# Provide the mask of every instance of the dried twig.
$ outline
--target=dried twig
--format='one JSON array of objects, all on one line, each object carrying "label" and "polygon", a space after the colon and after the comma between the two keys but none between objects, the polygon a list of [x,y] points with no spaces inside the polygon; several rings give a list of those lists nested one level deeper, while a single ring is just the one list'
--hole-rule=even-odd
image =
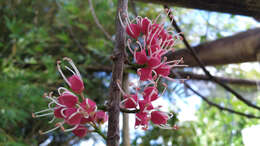
[{"label": "dried twig", "polygon": [[[235,114],[249,118],[251,118],[260,119],[260,117],[259,116],[251,115],[253,114],[248,114],[237,111],[234,110],[229,108],[223,107],[209,100],[204,96],[192,88],[188,83],[184,82],[185,87],[186,87],[190,90],[197,95],[208,104],[211,106],[213,106],[219,109],[220,110],[227,111],[227,112]],[[182,78],[181,77],[177,72],[173,71],[172,71],[178,78]]]},{"label": "dried twig", "polygon": [[92,0],[88,0],[90,9],[95,22],[99,28],[105,35],[107,38],[108,39],[112,41],[113,41],[112,37],[111,36],[103,27],[99,21],[96,15],[92,2]]}]

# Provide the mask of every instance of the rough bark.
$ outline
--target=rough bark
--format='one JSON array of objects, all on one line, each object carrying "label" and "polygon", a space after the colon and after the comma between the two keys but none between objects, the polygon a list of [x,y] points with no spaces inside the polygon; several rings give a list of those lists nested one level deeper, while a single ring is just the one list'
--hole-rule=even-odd
[{"label": "rough bark", "polygon": [[[130,142],[129,129],[130,131],[129,126],[129,114],[127,113],[123,113],[123,135],[122,133],[123,139],[123,146],[130,146]],[[126,73],[124,74],[123,83],[123,88],[124,90],[128,95],[129,91],[129,87],[128,89],[129,85],[128,87],[129,83],[129,81],[128,77],[129,79],[128,73]]]},{"label": "rough bark", "polygon": [[[118,146],[119,144],[120,135],[119,130],[119,119],[120,109],[119,105],[120,101],[120,97],[121,95],[116,83],[118,79],[119,80],[122,81],[124,63],[125,59],[125,48],[126,36],[125,31],[120,22],[119,19],[118,13],[122,14],[120,15],[122,16],[126,14],[128,0],[118,0],[117,8],[116,25],[116,39],[115,46],[113,54],[111,58],[113,59],[112,76],[110,84],[109,94],[108,105],[108,111],[109,117],[108,126],[107,141],[107,145],[110,146]],[[123,22],[126,20],[122,17]]]},{"label": "rough bark", "polygon": [[[235,63],[240,63],[244,62],[257,61],[257,55],[256,55],[260,50],[260,28],[255,28],[257,29],[252,29],[247,31],[236,34],[232,36],[226,37],[213,41],[198,45],[198,46],[193,47],[199,57],[205,65],[219,65]],[[170,60],[179,59],[182,57],[184,58],[184,63],[190,66],[190,67],[197,66],[199,65],[197,63],[194,59],[190,53],[191,52],[187,49],[183,49],[167,54],[168,59]]]},{"label": "rough bark", "polygon": [[211,11],[221,12],[226,13],[243,15],[247,16],[251,16],[255,17],[260,16],[260,1],[258,0],[135,0],[138,1],[149,3],[155,3],[159,4],[183,7],[189,8],[206,10]]}]

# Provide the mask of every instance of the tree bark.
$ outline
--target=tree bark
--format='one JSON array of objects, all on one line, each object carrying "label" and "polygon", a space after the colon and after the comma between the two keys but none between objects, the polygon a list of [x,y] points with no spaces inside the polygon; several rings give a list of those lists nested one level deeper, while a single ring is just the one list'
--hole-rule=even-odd
[{"label": "tree bark", "polygon": [[211,11],[221,12],[226,13],[242,15],[255,17],[260,16],[260,1],[258,0],[135,0],[138,1],[149,3],[154,3],[166,5],[176,6],[189,8],[206,10]]},{"label": "tree bark", "polygon": [[[226,37],[213,41],[198,45],[198,46],[193,47],[197,53],[198,57],[201,59],[204,64],[209,66],[236,63],[248,62],[253,61],[257,61],[257,55],[256,55],[260,50],[260,28],[255,28],[257,29],[252,29],[247,31],[236,34],[232,36]],[[194,59],[190,53],[191,52],[187,49],[183,49],[170,53],[169,53],[165,56],[167,56],[168,60],[172,60],[179,59],[182,57],[184,58],[184,64],[188,65],[191,67],[198,66],[197,62]]]},{"label": "tree bark", "polygon": [[[127,113],[123,113],[123,146],[130,146],[130,140],[129,131],[130,133],[129,124],[129,114]],[[129,91],[129,74],[127,73],[124,74],[123,83],[123,88],[124,90],[128,95]]]},{"label": "tree bark", "polygon": [[[120,135],[119,130],[119,120],[120,108],[119,106],[121,94],[119,89],[117,86],[117,80],[123,81],[122,80],[124,63],[126,55],[125,48],[126,36],[125,31],[119,20],[119,12],[123,17],[126,13],[128,0],[118,0],[117,9],[117,13],[115,23],[116,21],[116,39],[114,51],[112,56],[110,57],[113,59],[112,76],[110,84],[109,94],[108,105],[108,110],[109,118],[108,123],[107,144],[109,146],[118,146],[119,144]],[[126,18],[122,17],[122,21],[124,22]]]}]

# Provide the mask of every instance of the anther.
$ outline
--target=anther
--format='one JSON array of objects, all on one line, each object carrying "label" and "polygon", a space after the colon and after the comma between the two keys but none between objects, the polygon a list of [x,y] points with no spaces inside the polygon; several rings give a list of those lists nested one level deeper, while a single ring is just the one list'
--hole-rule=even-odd
[{"label": "anther", "polygon": [[43,134],[42,130],[39,130],[39,134],[42,135],[43,135]]},{"label": "anther", "polygon": [[111,60],[115,60],[117,58],[113,55],[111,55],[110,58]]}]

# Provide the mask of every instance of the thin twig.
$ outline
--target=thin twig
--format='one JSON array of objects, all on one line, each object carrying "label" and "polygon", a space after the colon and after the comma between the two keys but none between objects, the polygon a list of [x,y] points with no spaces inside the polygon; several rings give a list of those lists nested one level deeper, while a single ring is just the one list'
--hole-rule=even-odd
[{"label": "thin twig", "polygon": [[98,128],[95,124],[91,125],[93,126],[95,130],[93,131],[95,132],[99,134],[99,135],[103,137],[104,140],[107,140],[107,138],[105,134],[101,131],[99,127]]},{"label": "thin twig", "polygon": [[111,36],[104,28],[99,21],[96,15],[92,2],[92,0],[88,0],[89,3],[89,7],[91,11],[91,13],[93,17],[95,22],[99,28],[105,35],[107,38],[108,39],[112,41],[114,41]]},{"label": "thin twig", "polygon": [[[173,26],[183,39],[182,38],[183,42],[190,52],[192,56],[193,56],[195,60],[198,64],[199,66],[208,77],[211,80],[218,84],[231,93],[238,99],[243,102],[250,107],[260,110],[260,107],[250,102],[241,95],[235,91],[227,85],[224,83],[220,81],[216,78],[210,74],[210,72],[206,69],[204,64],[201,60],[197,55],[197,54],[194,49],[190,46],[183,33],[179,33],[182,32],[181,30],[174,19],[174,18],[171,17],[172,15],[171,11],[169,14],[169,18],[172,19],[172,24]],[[169,11],[169,7],[165,5],[164,4],[164,8],[168,9]]]},{"label": "thin twig", "polygon": [[[229,108],[223,107],[209,100],[204,96],[195,90],[187,83],[186,82],[185,80],[184,83],[185,87],[186,87],[190,90],[197,95],[208,104],[211,106],[213,106],[219,109],[220,110],[226,111],[230,113],[235,114],[249,118],[251,118],[260,119],[260,117],[259,116],[251,115],[253,114],[248,114],[237,111],[234,110]],[[177,72],[173,71],[172,72],[179,78],[181,77]]]},{"label": "thin twig", "polygon": [[130,0],[130,4],[132,9],[135,16],[136,18],[138,15],[135,2],[134,0]]}]

